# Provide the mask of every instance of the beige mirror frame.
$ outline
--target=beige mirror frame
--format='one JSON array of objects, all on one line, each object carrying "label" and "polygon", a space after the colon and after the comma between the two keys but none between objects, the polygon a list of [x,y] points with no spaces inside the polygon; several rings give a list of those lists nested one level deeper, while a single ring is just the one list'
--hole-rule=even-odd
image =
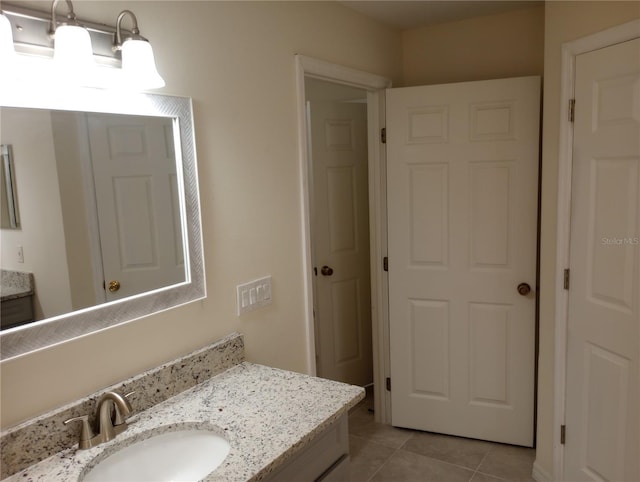
[{"label": "beige mirror frame", "polygon": [[0,93],[0,107],[16,107],[132,115],[165,117],[173,119],[176,159],[183,175],[179,177],[179,187],[183,193],[181,200],[183,238],[185,242],[185,259],[186,277],[184,282],[134,296],[6,330],[0,333],[0,361],[13,358],[107,328],[201,299],[206,297],[205,278],[199,194],[192,107],[191,98],[149,94],[131,93],[94,89],[75,89],[71,95],[62,94],[37,96],[30,92],[17,91]]}]

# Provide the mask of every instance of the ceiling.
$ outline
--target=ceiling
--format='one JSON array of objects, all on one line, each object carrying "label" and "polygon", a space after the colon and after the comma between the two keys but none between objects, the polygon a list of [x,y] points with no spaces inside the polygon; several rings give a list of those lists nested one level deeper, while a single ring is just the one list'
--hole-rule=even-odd
[{"label": "ceiling", "polygon": [[522,8],[528,8],[543,3],[542,1],[512,0],[417,0],[410,1],[401,0],[347,0],[339,2],[344,5],[367,16],[371,17],[390,26],[401,29],[407,29],[459,20],[467,18],[494,14]]}]

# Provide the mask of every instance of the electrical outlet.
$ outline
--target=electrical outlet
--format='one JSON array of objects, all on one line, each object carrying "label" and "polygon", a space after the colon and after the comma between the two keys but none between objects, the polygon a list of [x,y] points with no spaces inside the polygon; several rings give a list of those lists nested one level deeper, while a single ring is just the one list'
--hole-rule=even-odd
[{"label": "electrical outlet", "polygon": [[243,314],[257,309],[263,307],[272,303],[271,286],[271,275],[245,283],[237,286],[237,315],[239,316]]}]

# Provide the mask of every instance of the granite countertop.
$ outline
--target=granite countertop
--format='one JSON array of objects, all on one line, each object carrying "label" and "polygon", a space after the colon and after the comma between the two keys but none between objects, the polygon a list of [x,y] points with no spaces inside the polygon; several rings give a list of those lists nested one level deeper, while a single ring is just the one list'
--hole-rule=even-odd
[{"label": "granite countertop", "polygon": [[[209,428],[224,435],[231,447],[229,455],[219,467],[207,477],[205,481],[247,481],[260,480],[277,469],[299,452],[332,423],[337,420],[364,397],[364,390],[358,387],[264,366],[243,362],[214,377],[129,418],[130,427],[114,440],[92,449],[79,451],[74,448],[62,451],[4,480],[12,482],[27,481],[77,480],[87,469],[117,450],[121,444],[134,443],[149,433],[155,434],[177,429],[183,424],[196,428]],[[135,411],[135,398],[132,403]]]},{"label": "granite countertop", "polygon": [[34,294],[34,282],[32,273],[21,272],[1,269],[0,274],[0,301],[4,301],[30,296]]},{"label": "granite countertop", "polygon": [[27,296],[31,296],[35,293],[32,289],[28,290],[18,287],[3,287],[1,293],[0,297],[0,301],[5,301],[13,299],[22,298]]}]

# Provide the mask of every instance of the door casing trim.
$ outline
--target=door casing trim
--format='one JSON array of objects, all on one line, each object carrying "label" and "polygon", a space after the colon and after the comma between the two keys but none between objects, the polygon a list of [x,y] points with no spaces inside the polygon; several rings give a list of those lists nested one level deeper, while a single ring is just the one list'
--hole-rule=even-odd
[{"label": "door casing trim", "polygon": [[375,418],[377,422],[390,423],[390,397],[385,388],[385,378],[389,376],[388,313],[388,286],[386,273],[382,266],[382,260],[387,253],[386,194],[386,161],[385,150],[380,141],[379,133],[385,122],[385,89],[391,87],[391,79],[302,55],[295,54],[298,133],[299,168],[302,241],[303,253],[303,282],[305,321],[307,348],[307,374],[316,375],[316,356],[313,308],[313,260],[309,181],[310,177],[308,149],[309,143],[306,125],[306,101],[304,80],[306,76],[359,88],[367,91],[368,167],[371,286],[373,361]]},{"label": "door casing trim", "polygon": [[558,481],[563,480],[564,470],[564,446],[560,442],[560,428],[565,422],[566,383],[568,310],[568,291],[563,288],[564,270],[569,267],[570,254],[569,249],[570,245],[571,195],[573,139],[573,125],[569,120],[569,101],[574,98],[575,72],[575,60],[578,55],[617,44],[640,37],[640,20],[636,20],[563,44],[562,49],[558,170],[557,232],[556,243],[556,282],[554,370],[555,377],[554,390],[553,465],[553,479]]}]

